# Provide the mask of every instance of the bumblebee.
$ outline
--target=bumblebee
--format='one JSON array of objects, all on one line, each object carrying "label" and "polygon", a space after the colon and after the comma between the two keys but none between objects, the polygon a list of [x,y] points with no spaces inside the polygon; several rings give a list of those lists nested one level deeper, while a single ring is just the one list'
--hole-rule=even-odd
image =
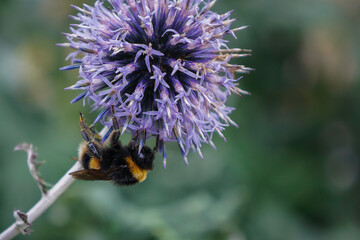
[{"label": "bumblebee", "polygon": [[147,176],[147,172],[153,169],[154,156],[157,149],[158,139],[153,150],[147,146],[143,146],[139,152],[139,146],[136,145],[136,136],[131,140],[127,146],[123,146],[119,140],[120,134],[118,122],[114,116],[112,118],[113,126],[113,130],[105,144],[96,139],[95,135],[85,123],[83,115],[80,112],[80,120],[81,134],[85,141],[81,145],[80,143],[78,158],[84,169],[70,173],[75,179],[86,180],[102,180],[109,181],[117,185],[132,185],[144,181]]}]

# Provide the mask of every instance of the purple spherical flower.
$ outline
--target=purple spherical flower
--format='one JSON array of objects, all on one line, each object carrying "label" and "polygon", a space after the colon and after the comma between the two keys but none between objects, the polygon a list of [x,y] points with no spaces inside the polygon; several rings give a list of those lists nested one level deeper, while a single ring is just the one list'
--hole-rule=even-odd
[{"label": "purple spherical flower", "polygon": [[245,27],[230,29],[230,25],[234,20],[230,18],[230,12],[220,15],[210,10],[216,1],[190,0],[113,0],[101,1],[97,0],[93,7],[85,4],[83,8],[75,7],[79,13],[71,18],[79,22],[70,26],[71,33],[65,34],[69,42],[58,45],[75,49],[68,57],[72,64],[62,70],[79,69],[80,80],[66,89],[82,91],[72,102],[86,99],[93,109],[99,109],[99,114],[95,121],[112,128],[112,123],[109,119],[113,113],[122,128],[122,134],[126,129],[136,136],[141,147],[149,136],[158,136],[160,150],[163,154],[165,165],[166,157],[164,142],[177,141],[185,160],[190,147],[195,148],[201,156],[200,147],[202,143],[208,143],[214,146],[211,140],[215,131],[223,137],[222,131],[230,124],[237,126],[227,115],[234,109],[225,105],[228,96],[232,93],[240,95],[248,93],[239,88],[234,72],[245,73],[251,69],[229,63],[231,58],[246,56],[246,50],[236,48],[229,49],[224,38]]}]

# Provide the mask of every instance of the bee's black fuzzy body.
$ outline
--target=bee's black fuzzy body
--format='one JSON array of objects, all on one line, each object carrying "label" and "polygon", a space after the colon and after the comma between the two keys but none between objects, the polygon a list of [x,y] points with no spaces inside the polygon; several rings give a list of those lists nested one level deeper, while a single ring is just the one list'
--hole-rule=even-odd
[{"label": "bee's black fuzzy body", "polygon": [[128,145],[124,147],[118,139],[120,134],[119,135],[118,129],[111,134],[108,141],[104,143],[96,141],[89,137],[90,134],[87,127],[84,122],[81,114],[80,123],[82,130],[82,134],[86,142],[82,143],[79,148],[79,160],[84,169],[82,170],[70,173],[74,178],[84,180],[103,180],[110,181],[117,185],[131,185],[145,180],[147,176],[147,172],[153,168],[154,155],[155,151],[146,146],[143,146],[139,154],[139,149],[134,140],[130,141]]}]

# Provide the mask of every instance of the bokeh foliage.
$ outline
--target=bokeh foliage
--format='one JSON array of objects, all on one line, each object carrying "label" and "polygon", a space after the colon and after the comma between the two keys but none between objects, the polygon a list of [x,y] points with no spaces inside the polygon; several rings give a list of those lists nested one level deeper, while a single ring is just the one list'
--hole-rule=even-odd
[{"label": "bokeh foliage", "polygon": [[[230,104],[238,109],[230,116],[240,125],[225,130],[226,144],[218,136],[214,140],[218,150],[203,146],[204,161],[195,152],[189,155],[190,166],[186,166],[175,143],[168,145],[168,167],[164,170],[159,156],[154,170],[145,182],[136,186],[120,188],[104,182],[76,182],[33,226],[34,234],[19,239],[184,239],[278,240],[299,239],[353,240],[360,238],[360,186],[359,182],[360,116],[360,91],[359,2],[355,0],[301,0],[244,0],[240,1],[218,0],[215,9],[219,12],[235,9],[233,16],[239,19],[233,26],[250,25],[249,29],[239,32],[237,40],[230,39],[230,46],[253,49],[253,56],[237,60],[237,62],[257,69],[242,80],[241,87],[253,93],[251,97],[230,97]],[[71,20],[66,16],[75,13],[70,4],[80,5],[84,1],[2,0],[0,6],[0,208],[0,230],[13,222],[12,211],[15,207],[27,211],[41,196],[26,167],[25,153],[11,151],[20,142],[31,142],[38,148],[39,160],[48,161],[40,170],[47,181],[55,183],[73,163],[70,157],[77,155],[77,145],[81,140],[78,123],[78,110],[84,112],[90,121],[96,116],[80,104],[68,104],[77,93],[62,90],[77,80],[77,72],[62,72],[57,69],[65,65],[66,50],[54,45],[65,40],[60,32],[67,32]],[[124,136],[123,141],[127,142],[130,136]]]}]

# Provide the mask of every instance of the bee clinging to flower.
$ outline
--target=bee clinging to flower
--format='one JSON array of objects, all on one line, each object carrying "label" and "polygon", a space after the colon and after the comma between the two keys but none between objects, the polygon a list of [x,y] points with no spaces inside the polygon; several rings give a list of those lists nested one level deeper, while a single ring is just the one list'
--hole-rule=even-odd
[{"label": "bee clinging to flower", "polygon": [[119,140],[120,134],[117,120],[113,117],[113,123],[114,129],[105,143],[102,143],[96,139],[96,135],[92,133],[91,129],[87,126],[81,113],[80,114],[80,124],[82,137],[86,141],[79,146],[79,160],[84,169],[70,173],[74,178],[82,180],[103,180],[110,181],[117,185],[131,185],[145,180],[147,176],[148,171],[152,170],[153,166],[154,154],[157,149],[157,144],[152,151],[148,146],[142,146],[141,151],[133,138],[127,146],[123,146]]},{"label": "bee clinging to flower", "polygon": [[[81,79],[67,89],[82,91],[73,101],[86,100],[94,110],[98,110],[99,114],[95,121],[109,127],[109,132],[104,136],[104,140],[111,136],[115,123],[123,128],[120,134],[129,131],[139,143],[140,150],[149,136],[158,136],[159,150],[163,155],[164,166],[166,162],[165,142],[177,141],[186,163],[189,150],[193,148],[202,156],[200,148],[203,143],[214,145],[211,138],[215,132],[224,138],[222,131],[231,124],[237,126],[228,116],[234,109],[225,105],[228,96],[232,94],[242,95],[248,93],[239,88],[235,73],[248,73],[251,69],[244,66],[230,63],[231,59],[249,55],[249,50],[237,48],[229,49],[224,38],[247,27],[229,28],[235,20],[230,18],[231,11],[223,14],[217,14],[211,10],[216,1],[189,0],[97,0],[94,6],[73,7],[80,12],[72,18],[79,23],[71,25],[70,32],[65,34],[69,43],[58,44],[75,50],[68,56],[72,64],[61,69],[66,70],[78,68]],[[114,116],[117,121],[113,122],[111,107],[114,106]]]}]

